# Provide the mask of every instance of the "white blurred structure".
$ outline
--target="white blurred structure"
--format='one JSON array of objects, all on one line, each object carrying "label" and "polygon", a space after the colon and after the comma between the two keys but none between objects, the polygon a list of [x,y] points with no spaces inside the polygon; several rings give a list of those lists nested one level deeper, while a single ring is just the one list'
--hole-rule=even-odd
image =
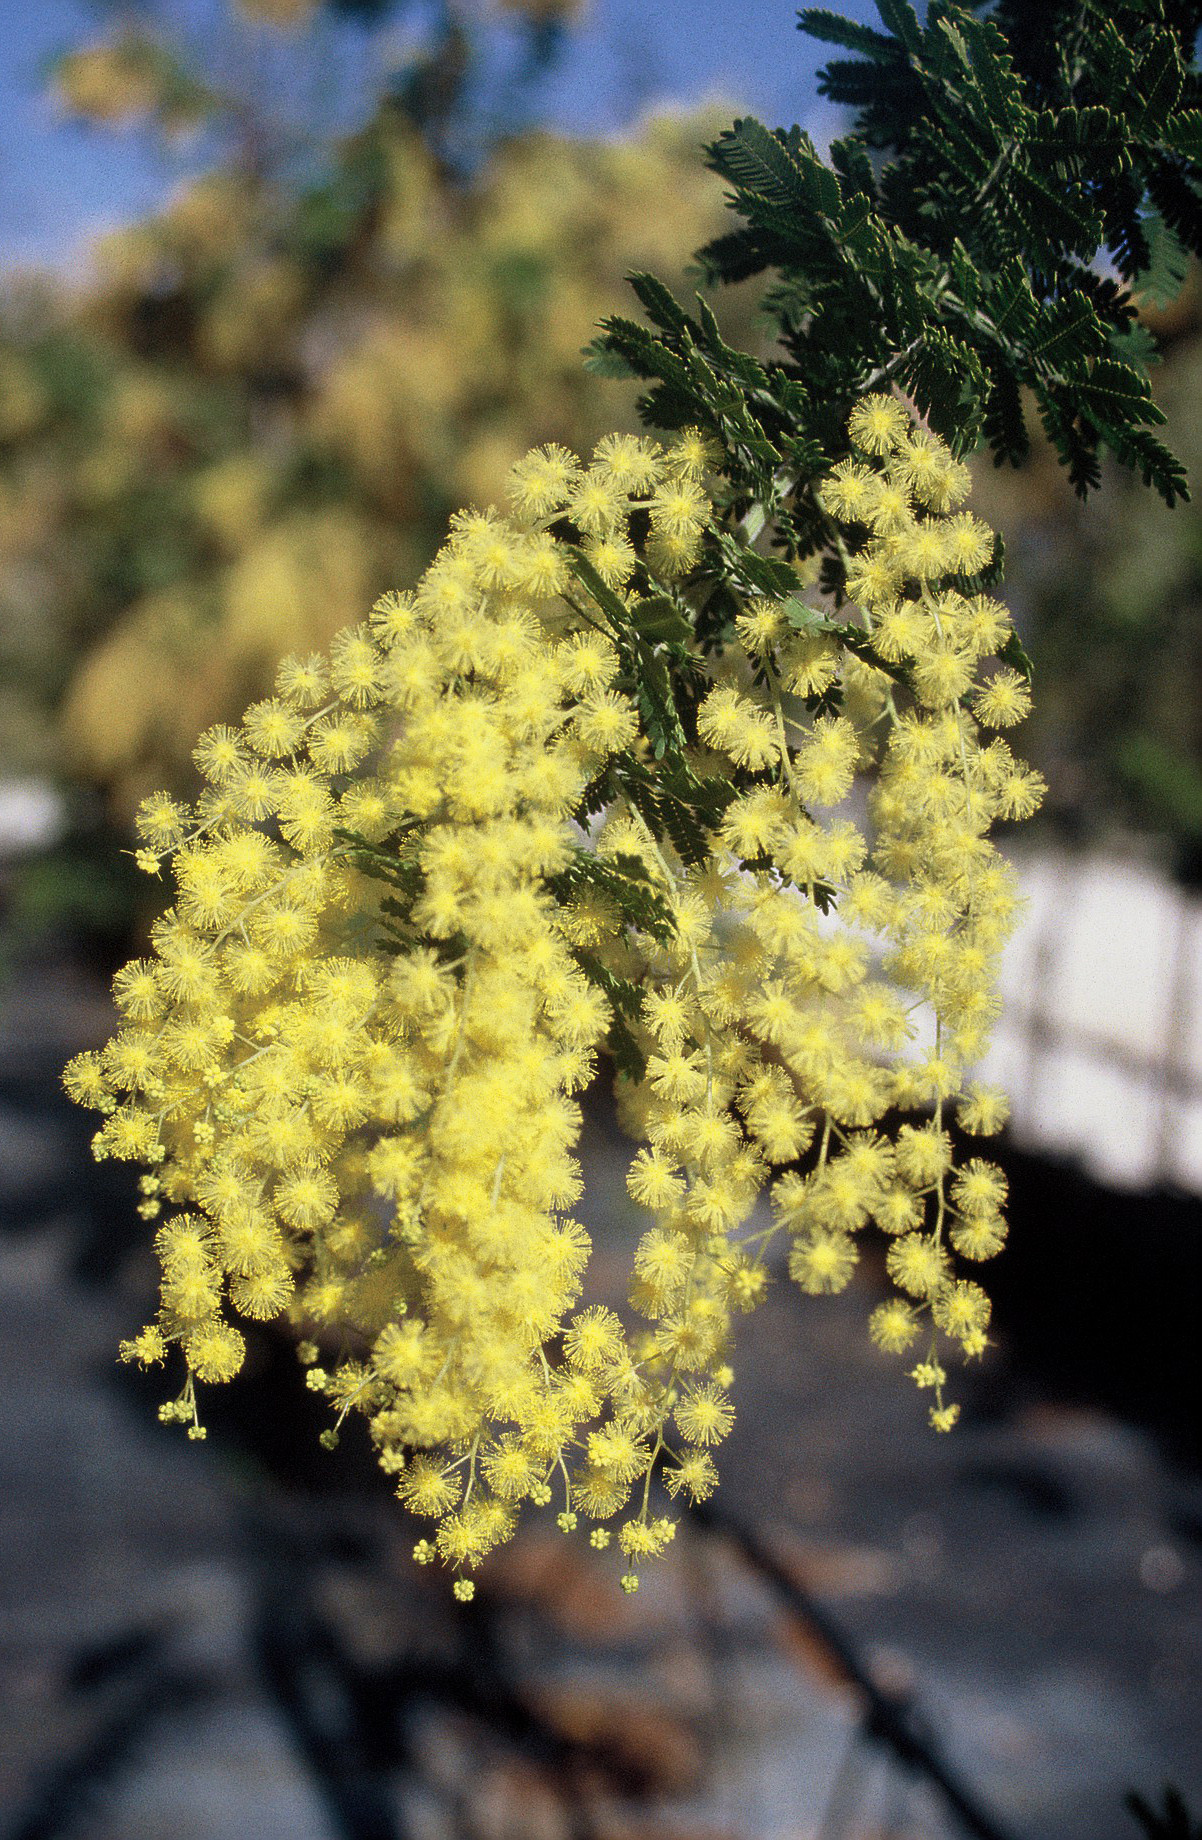
[{"label": "white blurred structure", "polygon": [[51,847],[61,839],[67,823],[65,804],[61,793],[47,781],[36,778],[0,780],[0,857],[15,857]]},{"label": "white blurred structure", "polygon": [[1022,1146],[1077,1157],[1105,1184],[1129,1187],[1169,1186],[1202,1194],[1202,900],[1184,891],[1148,864],[1114,857],[1043,851],[1012,856],[1029,906],[1002,964],[1003,1013],[981,1075],[1004,1086],[1012,1097],[1014,1137]]}]

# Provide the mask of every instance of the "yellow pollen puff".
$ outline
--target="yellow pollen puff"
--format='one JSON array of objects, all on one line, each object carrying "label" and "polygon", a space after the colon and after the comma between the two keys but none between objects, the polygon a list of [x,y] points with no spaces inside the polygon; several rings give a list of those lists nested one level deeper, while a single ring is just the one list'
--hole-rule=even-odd
[{"label": "yellow pollen puff", "polygon": [[849,419],[848,430],[850,441],[867,454],[881,456],[901,447],[910,434],[909,419],[902,405],[893,398],[880,394],[871,394],[855,404]]}]

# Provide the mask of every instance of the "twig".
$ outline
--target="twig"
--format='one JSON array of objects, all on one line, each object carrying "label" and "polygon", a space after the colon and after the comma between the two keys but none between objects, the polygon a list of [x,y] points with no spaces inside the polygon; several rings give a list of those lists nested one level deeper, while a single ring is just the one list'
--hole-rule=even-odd
[{"label": "twig", "polygon": [[923,1730],[914,1704],[884,1692],[858,1656],[848,1636],[791,1573],[757,1533],[728,1512],[706,1504],[692,1510],[700,1524],[727,1537],[751,1567],[770,1585],[790,1613],[819,1641],[846,1681],[860,1691],[866,1703],[865,1734],[885,1744],[900,1762],[938,1790],[964,1830],[976,1840],[1012,1840],[1005,1830],[981,1805],[941,1756],[934,1737]]}]

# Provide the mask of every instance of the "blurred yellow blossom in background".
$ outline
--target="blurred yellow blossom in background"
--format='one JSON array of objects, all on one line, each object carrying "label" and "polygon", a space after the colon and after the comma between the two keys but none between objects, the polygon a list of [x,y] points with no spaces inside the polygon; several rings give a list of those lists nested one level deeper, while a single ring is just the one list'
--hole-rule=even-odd
[{"label": "blurred yellow blossom in background", "polygon": [[[103,791],[115,816],[127,816],[151,784],[189,785],[189,735],[238,712],[267,687],[280,651],[322,646],[385,587],[419,572],[457,505],[496,500],[513,457],[541,440],[586,447],[624,414],[634,427],[633,389],[588,375],[579,353],[635,266],[679,275],[692,250],[718,227],[721,197],[695,155],[714,122],[652,119],[626,144],[520,131],[502,138],[468,171],[454,171],[404,106],[386,97],[364,127],[330,145],[317,174],[290,180],[256,162],[254,143],[232,147],[219,165],[182,185],[165,209],[102,238],[83,284],[69,293],[32,282],[15,288],[0,321],[0,610],[6,637],[0,770],[53,770]],[[182,107],[219,105],[161,43],[120,36],[60,60],[55,80],[64,103],[101,124],[156,110],[178,124]],[[309,8],[256,1],[244,11],[306,32]]]}]

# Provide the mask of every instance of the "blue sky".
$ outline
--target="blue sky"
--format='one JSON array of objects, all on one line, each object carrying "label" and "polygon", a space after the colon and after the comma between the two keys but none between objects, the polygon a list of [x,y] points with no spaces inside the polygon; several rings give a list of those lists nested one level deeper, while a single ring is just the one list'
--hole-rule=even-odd
[{"label": "blue sky", "polygon": [[[538,90],[535,118],[569,133],[606,133],[620,129],[634,112],[662,105],[685,106],[716,98],[777,123],[799,120],[822,142],[836,129],[837,117],[816,95],[814,77],[824,51],[796,30],[793,0],[592,0],[560,60]],[[151,209],[198,159],[195,148],[165,158],[135,132],[98,131],[62,120],[46,95],[42,71],[56,51],[85,43],[97,30],[97,9],[80,0],[0,0],[0,268],[48,264],[72,267],[80,261],[90,235]],[[168,10],[183,28],[196,30],[201,0],[173,0]],[[837,0],[840,10],[859,18],[876,19],[873,0]]]}]

